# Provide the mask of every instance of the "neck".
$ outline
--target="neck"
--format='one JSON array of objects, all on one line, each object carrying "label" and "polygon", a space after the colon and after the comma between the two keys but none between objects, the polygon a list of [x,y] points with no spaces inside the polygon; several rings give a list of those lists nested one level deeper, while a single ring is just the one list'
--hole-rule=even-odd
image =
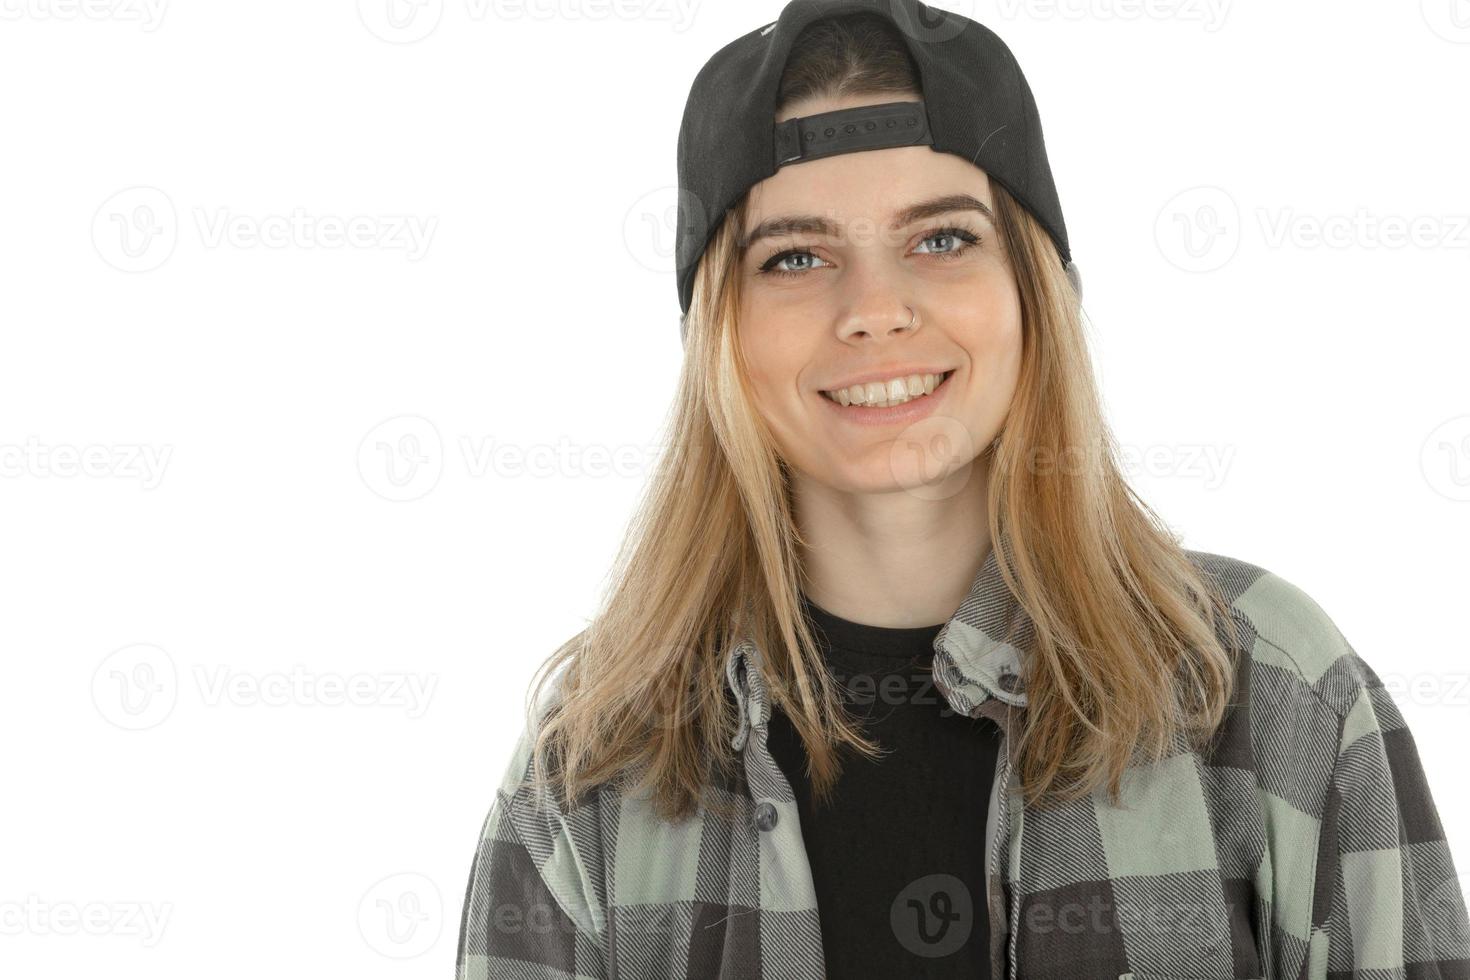
[{"label": "neck", "polygon": [[800,555],[805,572],[804,592],[813,602],[834,615],[865,625],[898,628],[930,626],[950,620],[969,590],[991,547],[986,511],[987,474],[977,460],[962,490],[934,500],[929,487],[880,493],[852,492],[819,484],[799,472],[793,471],[793,495],[796,521],[807,543]]}]

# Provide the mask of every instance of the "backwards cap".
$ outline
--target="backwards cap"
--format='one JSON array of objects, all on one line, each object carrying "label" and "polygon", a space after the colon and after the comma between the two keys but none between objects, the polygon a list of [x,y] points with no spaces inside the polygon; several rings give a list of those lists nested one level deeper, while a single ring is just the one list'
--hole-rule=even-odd
[{"label": "backwards cap", "polygon": [[[790,0],[775,22],[741,36],[716,52],[697,74],[688,97],[678,137],[678,222],[676,232],[676,272],[683,336],[698,262],[724,217],[750,188],[773,175],[782,167],[842,153],[898,146],[929,145],[934,151],[958,154],[982,169],[1038,221],[1052,239],[1079,297],[1081,279],[1071,258],[1064,220],[1047,158],[1039,116],[1032,94],[1013,54],[995,33],[971,19],[912,0]],[[920,72],[922,101],[883,103],[775,122],[779,84],[793,44],[804,27],[819,19],[856,12],[880,14],[897,28]]]}]

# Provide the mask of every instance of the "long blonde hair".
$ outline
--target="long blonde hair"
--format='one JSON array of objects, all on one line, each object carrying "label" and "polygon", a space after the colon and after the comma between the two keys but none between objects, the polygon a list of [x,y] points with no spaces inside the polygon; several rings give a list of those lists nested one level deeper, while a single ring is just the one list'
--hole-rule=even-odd
[{"label": "long blonde hair", "polygon": [[[882,751],[851,717],[800,606],[802,536],[794,519],[789,470],[754,403],[738,341],[737,269],[747,201],[730,210],[712,238],[696,272],[681,374],[669,417],[667,445],[618,555],[596,617],[543,663],[530,700],[555,676],[557,693],[544,717],[532,718],[535,782],[565,804],[606,783],[624,792],[645,792],[662,818],[680,820],[700,806],[727,811],[706,793],[738,772],[736,704],[726,696],[725,657],[733,644],[749,639],[762,651],[767,688],[805,744],[813,793],[825,799],[836,779],[844,744],[872,759]],[[1102,412],[1077,300],[1050,237],[1000,184],[992,182],[1000,239],[1019,286],[1024,344],[1018,386],[1000,437],[976,461],[989,468],[988,523],[1004,579],[1036,627],[1027,665],[1028,712],[1018,745],[1020,782],[1028,805],[1068,799],[1103,786],[1116,802],[1127,766],[1167,755],[1182,737],[1200,746],[1222,722],[1236,664],[1216,632],[1229,607],[1162,521],[1127,485]],[[818,23],[792,56],[782,104],[813,92],[886,95],[920,94],[886,25],[862,14]]]}]

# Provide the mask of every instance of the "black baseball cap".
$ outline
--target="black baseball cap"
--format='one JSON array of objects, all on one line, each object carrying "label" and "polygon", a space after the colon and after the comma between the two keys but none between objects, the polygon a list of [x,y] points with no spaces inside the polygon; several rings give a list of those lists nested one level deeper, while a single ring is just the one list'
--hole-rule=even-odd
[{"label": "black baseball cap", "polygon": [[[982,169],[1037,219],[1053,240],[1080,298],[1080,278],[1071,257],[1065,224],[1047,157],[1038,111],[1028,85],[1011,51],[997,35],[974,20],[912,0],[790,0],[775,21],[741,36],[716,52],[696,75],[688,97],[678,137],[678,225],[676,231],[676,274],[683,334],[699,260],[725,215],[751,187],[774,175],[781,167],[840,153],[907,145],[930,145],[934,151],[958,154]],[[819,19],[856,12],[873,12],[892,22],[904,40],[921,76],[921,101],[883,103],[775,122],[779,85],[792,45],[804,27]]]}]

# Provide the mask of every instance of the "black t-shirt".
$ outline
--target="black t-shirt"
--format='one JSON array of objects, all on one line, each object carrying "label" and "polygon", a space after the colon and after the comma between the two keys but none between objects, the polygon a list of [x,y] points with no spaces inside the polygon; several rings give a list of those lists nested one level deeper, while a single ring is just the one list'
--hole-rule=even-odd
[{"label": "black t-shirt", "polygon": [[874,978],[989,978],[989,919],[985,900],[986,818],[999,745],[999,730],[992,721],[955,714],[931,679],[933,643],[943,624],[914,628],[878,628],[841,619],[801,597],[835,678],[844,687],[851,713],[887,754],[876,763],[847,748],[831,804],[815,809],[805,771],[806,752],[787,716],[773,705],[769,734],[770,751],[794,789],[818,903],[829,980],[870,980]]}]

